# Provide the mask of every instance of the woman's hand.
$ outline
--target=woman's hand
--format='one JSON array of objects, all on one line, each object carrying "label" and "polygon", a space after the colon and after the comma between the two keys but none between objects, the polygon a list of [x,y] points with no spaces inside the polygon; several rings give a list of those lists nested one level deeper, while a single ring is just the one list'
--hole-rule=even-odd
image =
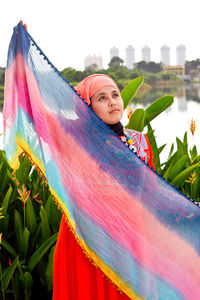
[{"label": "woman's hand", "polygon": [[27,25],[24,23],[23,22],[21,19],[20,22],[24,27],[27,31]]}]

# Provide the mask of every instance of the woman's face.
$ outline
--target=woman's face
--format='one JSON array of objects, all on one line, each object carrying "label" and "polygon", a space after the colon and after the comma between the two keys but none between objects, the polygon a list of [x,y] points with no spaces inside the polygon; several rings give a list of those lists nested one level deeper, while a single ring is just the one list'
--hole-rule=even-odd
[{"label": "woman's face", "polygon": [[91,105],[94,112],[107,124],[115,124],[120,121],[123,115],[124,110],[123,105],[123,101],[120,94],[118,90],[117,90],[112,86],[105,86],[100,89],[92,96],[91,101]]}]

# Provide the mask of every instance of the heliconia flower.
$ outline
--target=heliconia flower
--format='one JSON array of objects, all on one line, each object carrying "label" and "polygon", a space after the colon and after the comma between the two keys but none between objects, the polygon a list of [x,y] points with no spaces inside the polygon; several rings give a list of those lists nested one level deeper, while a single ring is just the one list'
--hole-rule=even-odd
[{"label": "heliconia flower", "polygon": [[196,128],[196,121],[192,118],[191,122],[190,123],[190,130],[192,134],[193,135],[194,135]]},{"label": "heliconia flower", "polygon": [[30,191],[29,190],[24,201],[24,205],[25,205],[30,195]]},{"label": "heliconia flower", "polygon": [[185,181],[189,183],[192,185],[193,185],[193,184],[196,179],[198,175],[197,174],[195,170],[193,173],[192,172],[188,180]]},{"label": "heliconia flower", "polygon": [[0,233],[0,243],[1,245],[2,237],[2,233]]},{"label": "heliconia flower", "polygon": [[20,196],[19,199],[24,203],[24,207],[30,195],[30,191],[27,191],[25,186],[23,184],[21,189],[17,189]]},{"label": "heliconia flower", "polygon": [[17,189],[18,192],[21,197],[22,195],[22,193],[20,189]]},{"label": "heliconia flower", "polygon": [[129,120],[133,112],[133,106],[131,105],[132,106],[128,106],[127,109],[127,116]]}]

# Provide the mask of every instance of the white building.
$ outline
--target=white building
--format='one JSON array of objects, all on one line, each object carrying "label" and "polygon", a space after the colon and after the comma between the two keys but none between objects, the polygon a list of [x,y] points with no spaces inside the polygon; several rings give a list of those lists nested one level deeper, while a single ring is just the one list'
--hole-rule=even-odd
[{"label": "white building", "polygon": [[146,44],[142,49],[142,61],[144,61],[148,63],[151,61],[151,50]]},{"label": "white building", "polygon": [[113,57],[119,57],[119,52],[118,48],[114,47],[110,49],[110,59],[111,61]]},{"label": "white building", "polygon": [[132,69],[134,68],[135,60],[135,50],[130,44],[126,49],[126,66],[128,69]]},{"label": "white building", "polygon": [[89,56],[85,57],[84,64],[85,69],[89,67],[93,68],[94,70],[98,70],[102,69],[102,58],[101,56],[91,55],[87,55]]},{"label": "white building", "polygon": [[170,49],[167,45],[163,45],[161,48],[161,63],[166,66],[170,66]]},{"label": "white building", "polygon": [[186,61],[186,47],[183,45],[179,45],[179,47],[178,45],[176,49],[177,59],[177,65],[181,65],[184,66]]}]

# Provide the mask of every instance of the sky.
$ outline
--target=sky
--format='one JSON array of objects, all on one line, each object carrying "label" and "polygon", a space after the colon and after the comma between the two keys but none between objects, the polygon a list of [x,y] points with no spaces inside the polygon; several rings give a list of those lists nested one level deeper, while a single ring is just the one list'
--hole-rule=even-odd
[{"label": "sky", "polygon": [[132,45],[135,49],[135,54],[136,62],[141,61],[141,49],[144,45],[148,45],[151,49],[151,61],[160,62],[160,47],[165,44],[170,47],[171,65],[176,65],[176,49],[177,45],[182,44],[186,46],[186,59],[189,60],[200,58],[199,23],[199,14],[200,4],[199,0],[169,0],[165,1],[159,0],[122,0],[102,0],[98,1],[94,0],[33,0],[7,0],[1,2],[0,33],[0,66],[5,68],[8,48],[13,29],[21,19],[28,25],[28,32],[53,64],[59,70],[70,67],[80,70],[84,70],[84,58],[88,55],[101,55],[103,59],[103,67],[106,68],[110,60],[110,49],[114,46],[119,49],[119,55],[125,62],[125,50],[128,45]]}]

